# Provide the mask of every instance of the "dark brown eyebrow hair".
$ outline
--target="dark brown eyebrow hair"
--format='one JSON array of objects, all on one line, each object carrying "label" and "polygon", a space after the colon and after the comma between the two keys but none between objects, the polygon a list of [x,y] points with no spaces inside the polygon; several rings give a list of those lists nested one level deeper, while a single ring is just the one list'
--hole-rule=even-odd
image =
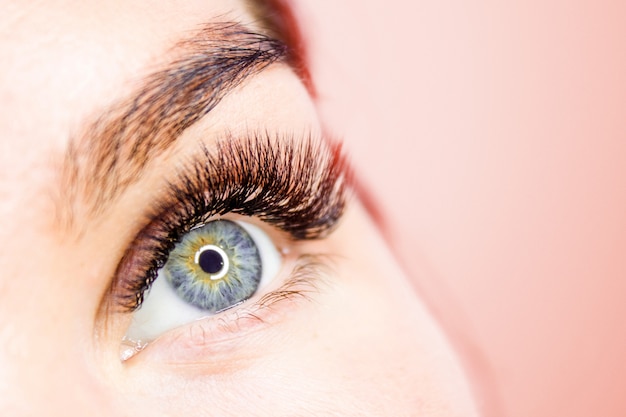
[{"label": "dark brown eyebrow hair", "polygon": [[140,178],[147,163],[170,147],[184,131],[208,113],[231,91],[249,77],[260,72],[274,62],[283,61],[287,55],[287,48],[283,42],[251,31],[239,23],[213,23],[206,25],[192,36],[177,43],[171,53],[176,57],[145,78],[139,87],[125,98],[115,103],[86,125],[80,134],[71,138],[63,160],[61,188],[59,192],[57,220],[65,228],[71,230],[76,222],[77,211],[96,218],[131,185]]}]

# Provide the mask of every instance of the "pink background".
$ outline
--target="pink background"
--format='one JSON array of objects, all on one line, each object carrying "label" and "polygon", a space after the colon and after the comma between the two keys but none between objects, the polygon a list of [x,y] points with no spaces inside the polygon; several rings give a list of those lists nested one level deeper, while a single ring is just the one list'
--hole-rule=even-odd
[{"label": "pink background", "polygon": [[312,43],[313,70],[320,92],[320,105],[332,131],[346,138],[360,174],[373,191],[387,220],[389,234],[400,258],[458,340],[464,339],[465,351],[473,361],[485,359],[480,372],[494,379],[504,415],[513,417],[544,416],[626,416],[626,302],[626,22],[626,1],[505,1],[366,1],[300,0],[299,13]]}]

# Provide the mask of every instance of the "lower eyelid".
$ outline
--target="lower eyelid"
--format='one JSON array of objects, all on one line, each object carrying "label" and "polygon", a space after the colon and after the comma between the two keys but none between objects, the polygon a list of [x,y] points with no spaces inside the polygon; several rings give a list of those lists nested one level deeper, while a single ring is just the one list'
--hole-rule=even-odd
[{"label": "lower eyelid", "polygon": [[330,281],[332,256],[316,254],[314,255],[303,255],[296,259],[289,278],[279,287],[262,295],[255,301],[249,300],[250,305],[237,307],[214,316],[209,316],[170,331],[149,344],[143,351],[127,360],[131,362],[142,361],[177,364],[191,363],[196,364],[208,362],[214,365],[220,365],[215,361],[221,356],[226,356],[230,359],[238,350],[257,344],[261,347],[265,331],[269,326],[277,325],[304,301],[310,302],[315,300],[315,295],[324,290]]}]

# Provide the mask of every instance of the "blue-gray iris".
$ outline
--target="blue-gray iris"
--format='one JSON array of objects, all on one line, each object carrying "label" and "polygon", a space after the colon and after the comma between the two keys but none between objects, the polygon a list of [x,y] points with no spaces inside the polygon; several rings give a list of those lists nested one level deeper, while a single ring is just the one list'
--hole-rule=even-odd
[{"label": "blue-gray iris", "polygon": [[246,230],[235,222],[224,220],[215,220],[192,230],[186,234],[171,252],[163,270],[168,281],[180,297],[189,304],[212,313],[222,311],[240,303],[251,297],[256,291],[260,282],[262,273],[262,264],[258,248]]}]

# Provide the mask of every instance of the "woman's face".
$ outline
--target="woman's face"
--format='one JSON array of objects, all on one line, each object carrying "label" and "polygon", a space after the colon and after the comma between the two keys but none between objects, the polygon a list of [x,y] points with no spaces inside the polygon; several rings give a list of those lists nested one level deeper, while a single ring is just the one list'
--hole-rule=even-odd
[{"label": "woman's face", "polygon": [[254,416],[354,415],[407,416],[476,416],[467,382],[447,341],[413,291],[354,193],[341,150],[323,134],[311,96],[286,61],[282,45],[262,35],[261,23],[238,0],[151,2],[8,2],[0,18],[0,101],[0,378],[0,415],[97,416],[135,415]]}]

